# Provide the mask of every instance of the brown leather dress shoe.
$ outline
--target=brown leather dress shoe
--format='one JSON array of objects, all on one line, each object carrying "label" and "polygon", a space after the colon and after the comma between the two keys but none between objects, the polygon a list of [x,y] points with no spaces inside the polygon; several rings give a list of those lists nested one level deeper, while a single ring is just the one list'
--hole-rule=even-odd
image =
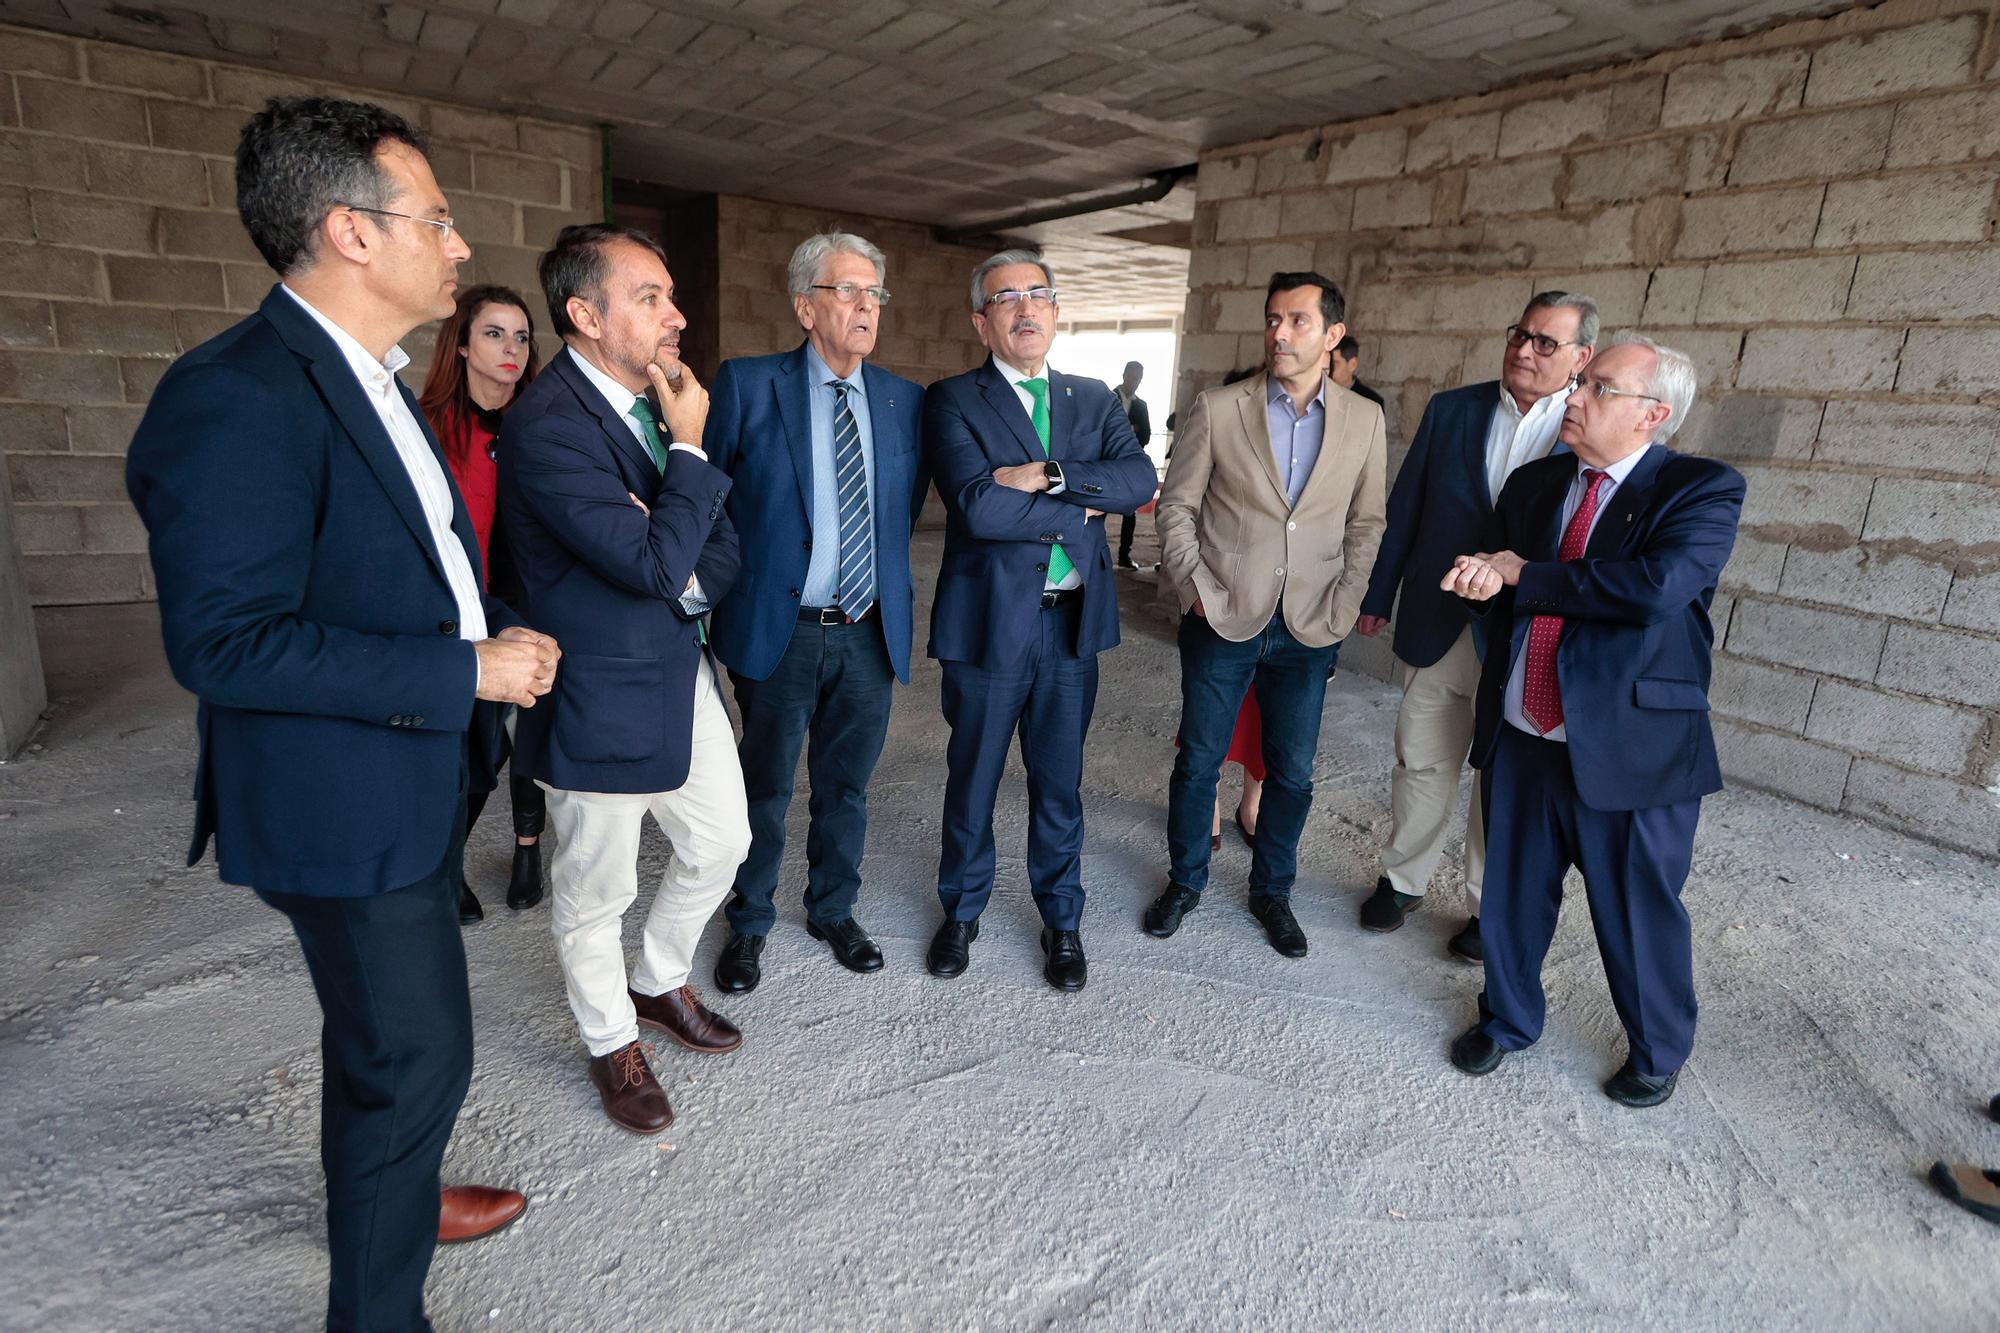
[{"label": "brown leather dress shoe", "polygon": [[629,992],[640,1024],[666,1033],[688,1049],[706,1053],[722,1053],[735,1050],[742,1042],[741,1032],[735,1025],[706,1007],[691,984],[657,996],[646,996],[634,991]]},{"label": "brown leather dress shoe", "polygon": [[616,1124],[635,1133],[650,1134],[665,1130],[673,1121],[674,1115],[664,1091],[651,1070],[640,1043],[633,1042],[603,1056],[592,1058],[589,1064],[589,1077],[599,1093],[606,1115]]},{"label": "brown leather dress shoe", "polygon": [[523,1214],[527,1205],[527,1197],[516,1191],[476,1185],[446,1187],[442,1188],[438,1244],[451,1244],[477,1239],[491,1234],[507,1226]]}]

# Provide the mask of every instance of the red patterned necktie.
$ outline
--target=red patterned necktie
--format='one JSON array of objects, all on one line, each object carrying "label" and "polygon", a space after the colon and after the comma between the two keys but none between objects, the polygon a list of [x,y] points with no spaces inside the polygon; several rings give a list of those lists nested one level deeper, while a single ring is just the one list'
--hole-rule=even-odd
[{"label": "red patterned necktie", "polygon": [[[1557,652],[1564,622],[1561,616],[1538,615],[1532,618],[1529,633],[1522,705],[1524,714],[1541,734],[1547,734],[1565,723],[1557,665]],[[1598,504],[1598,493],[1608,474],[1600,470],[1584,469],[1586,491],[1561,540],[1558,557],[1563,563],[1582,559]]]}]

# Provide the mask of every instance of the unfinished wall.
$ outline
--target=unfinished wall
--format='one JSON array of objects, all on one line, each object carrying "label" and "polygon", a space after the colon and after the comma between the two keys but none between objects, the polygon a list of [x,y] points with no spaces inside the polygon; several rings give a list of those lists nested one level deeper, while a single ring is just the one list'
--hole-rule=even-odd
[{"label": "unfinished wall", "polygon": [[[1994,4],[1891,3],[1591,73],[1208,154],[1202,158],[1179,400],[1261,357],[1262,284],[1273,270],[1315,268],[1342,281],[1364,350],[1362,374],[1388,397],[1392,450],[1402,449],[1432,391],[1498,375],[1502,330],[1536,289],[1559,287],[1595,295],[1611,329],[1634,325],[1691,353],[1702,371],[1702,401],[1676,446],[1731,460],[1750,482],[1742,535],[1714,613],[1720,642],[1713,699],[1726,768],[1734,779],[1993,855],[2000,847],[2000,385],[2000,247],[1995,240],[2000,131]],[[1384,671],[1386,647],[1354,638],[1347,659]]]},{"label": "unfinished wall", "polygon": [[[432,165],[474,254],[461,280],[505,282],[535,296],[534,259],[561,225],[601,215],[597,137],[588,130],[416,101],[375,91],[311,84],[236,66],[0,27],[0,433],[14,493],[14,521],[29,598],[38,603],[109,602],[152,597],[142,529],[124,494],[123,454],[153,385],[175,356],[229,326],[260,301],[274,281],[234,214],[233,152],[244,120],[272,94],[322,92],[384,103],[434,135]],[[430,327],[405,340],[416,375],[429,363]]]}]

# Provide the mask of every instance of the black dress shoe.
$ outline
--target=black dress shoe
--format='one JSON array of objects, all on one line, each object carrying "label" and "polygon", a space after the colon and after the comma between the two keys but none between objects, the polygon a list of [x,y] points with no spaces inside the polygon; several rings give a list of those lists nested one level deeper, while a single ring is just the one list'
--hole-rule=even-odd
[{"label": "black dress shoe", "polygon": [[871,973],[883,968],[884,958],[879,948],[854,918],[850,917],[824,926],[809,921],[807,927],[809,935],[828,944],[837,960],[846,968],[857,973]]},{"label": "black dress shoe", "polygon": [[1606,1095],[1620,1104],[1637,1108],[1657,1106],[1667,1101],[1671,1096],[1677,1083],[1678,1070],[1663,1076],[1649,1076],[1638,1073],[1629,1058],[1621,1067],[1602,1087]]},{"label": "black dress shoe", "polygon": [[517,842],[515,846],[506,901],[509,908],[516,911],[529,909],[539,904],[544,895],[544,888],[539,843],[524,845]]},{"label": "black dress shoe", "polygon": [[1264,927],[1272,947],[1286,957],[1297,958],[1306,956],[1308,949],[1307,938],[1291,910],[1287,900],[1263,895],[1251,896],[1249,904],[1251,911]]},{"label": "black dress shoe", "polygon": [[765,936],[733,934],[718,956],[714,971],[714,979],[717,990],[732,993],[746,993],[755,989],[761,980],[760,956],[765,944]]},{"label": "black dress shoe", "polygon": [[1478,916],[1471,916],[1463,928],[1448,941],[1448,949],[1451,954],[1472,963],[1483,963],[1483,949]]},{"label": "black dress shoe", "polygon": [[1150,935],[1162,939],[1170,937],[1179,929],[1185,916],[1199,907],[1200,895],[1187,887],[1170,882],[1167,888],[1145,911],[1142,917],[1142,928]]},{"label": "black dress shoe", "polygon": [[1499,1066],[1506,1053],[1495,1040],[1476,1026],[1454,1040],[1449,1051],[1451,1063],[1463,1073],[1475,1076],[1488,1074]]},{"label": "black dress shoe", "polygon": [[1083,989],[1087,980],[1087,965],[1079,931],[1044,928],[1041,933],[1041,946],[1047,957],[1043,975],[1051,986],[1062,991],[1071,992]]},{"label": "black dress shoe", "polygon": [[932,975],[943,978],[957,977],[963,973],[969,964],[969,950],[971,943],[977,939],[979,931],[979,920],[963,921],[947,919],[938,929],[927,952],[927,968]]},{"label": "black dress shoe", "polygon": [[483,920],[483,908],[478,899],[466,883],[462,882],[458,902],[458,917],[461,925],[471,924]]},{"label": "black dress shoe", "polygon": [[1423,896],[1406,894],[1394,889],[1387,877],[1379,877],[1374,891],[1363,903],[1360,910],[1360,923],[1363,928],[1372,931],[1386,933],[1400,928],[1408,914],[1419,909],[1423,901]]}]

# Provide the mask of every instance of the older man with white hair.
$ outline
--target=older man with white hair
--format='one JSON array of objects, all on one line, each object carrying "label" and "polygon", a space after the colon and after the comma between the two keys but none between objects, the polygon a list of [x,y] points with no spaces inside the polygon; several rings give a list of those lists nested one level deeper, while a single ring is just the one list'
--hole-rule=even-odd
[{"label": "older man with white hair", "polygon": [[884,966],[881,950],[855,920],[867,819],[867,789],[886,737],[894,681],[908,681],[913,609],[908,542],[928,484],[920,450],[922,387],[868,363],[889,297],[883,252],[859,235],[829,231],[799,244],[787,271],[790,301],[805,337],[789,353],[727,360],[718,371],[703,443],[710,460],[733,479],[727,510],[742,540],[744,567],[732,595],[713,612],[713,646],[730,673],[744,729],[740,745],[752,839],[725,912],[733,931],[714,968],[719,990],[745,993],[760,984],[764,939],[776,920],[774,904],[797,761],[805,746],[811,787],[804,897],[808,929],[850,971],[869,974]]},{"label": "older man with white hair", "polygon": [[1546,1008],[1540,970],[1555,930],[1564,876],[1579,867],[1614,1005],[1628,1036],[1629,1056],[1603,1089],[1615,1101],[1638,1108],[1666,1102],[1693,1044],[1696,1018],[1689,917],[1682,903],[1702,797],[1723,787],[1706,699],[1714,634],[1707,612],[1735,539],[1746,484],[1730,466],[1666,448],[1696,397],[1696,374],[1687,356],[1636,334],[1620,334],[1584,368],[1564,409],[1560,439],[1571,450],[1518,468],[1499,495],[1488,551],[1459,557],[1440,583],[1484,616],[1490,639],[1477,701],[1473,757],[1482,774],[1488,846],[1482,929],[1485,978],[1478,1022],[1451,1045],[1451,1060],[1464,1073],[1481,1075],[1540,1038]]}]

